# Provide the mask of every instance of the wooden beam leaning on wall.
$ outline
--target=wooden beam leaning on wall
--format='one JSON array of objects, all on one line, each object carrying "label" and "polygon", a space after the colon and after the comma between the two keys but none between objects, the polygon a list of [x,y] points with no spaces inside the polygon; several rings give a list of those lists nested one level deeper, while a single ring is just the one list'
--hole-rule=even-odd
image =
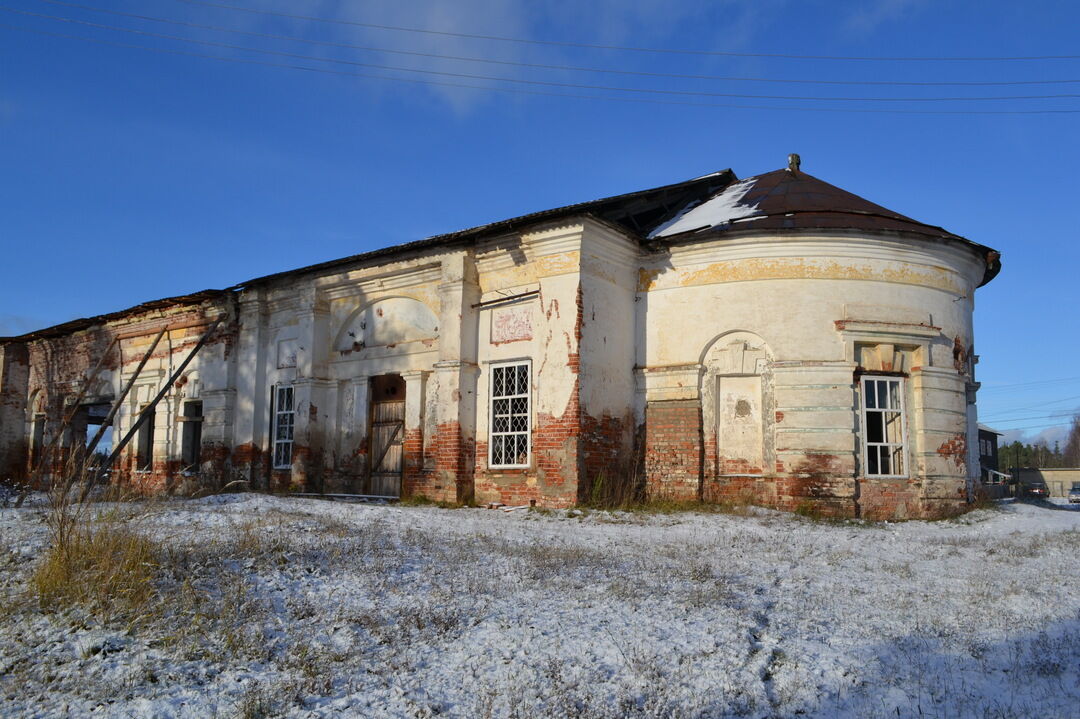
[{"label": "wooden beam leaning on wall", "polygon": [[[65,494],[69,491],[77,479],[82,477],[85,471],[87,458],[92,456],[100,440],[112,422],[127,395],[150,358],[162,338],[169,330],[168,325],[160,330],[143,356],[132,375],[126,383],[112,405],[109,412],[102,422],[95,435],[83,454],[82,462],[78,472],[72,472],[68,479],[67,485],[64,490]],[[96,472],[91,481],[87,481],[87,485],[96,483],[98,476]],[[82,496],[87,496],[88,490],[84,488]]]},{"label": "wooden beam leaning on wall", "polygon": [[80,502],[84,501],[88,495],[91,487],[109,470],[127,445],[154,410],[160,401],[179,378],[196,355],[208,341],[224,318],[220,317],[213,321],[185,359],[164,384],[153,399],[140,413],[138,417],[118,444],[108,458],[86,483],[80,497]]},{"label": "wooden beam leaning on wall", "polygon": [[34,458],[34,465],[30,469],[30,479],[23,488],[18,497],[14,506],[21,507],[32,486],[32,480],[44,464],[46,458],[53,454],[57,445],[79,410],[87,390],[92,382],[97,376],[114,346],[118,346],[119,338],[114,336],[91,372],[83,377],[83,382],[70,410],[63,418],[56,432],[39,456]]},{"label": "wooden beam leaning on wall", "polygon": [[157,335],[145,353],[132,375],[125,384],[110,409],[107,415],[103,420],[91,442],[87,445],[86,456],[91,456],[105,432],[111,424],[123,402],[160,341],[169,328],[165,327]]}]

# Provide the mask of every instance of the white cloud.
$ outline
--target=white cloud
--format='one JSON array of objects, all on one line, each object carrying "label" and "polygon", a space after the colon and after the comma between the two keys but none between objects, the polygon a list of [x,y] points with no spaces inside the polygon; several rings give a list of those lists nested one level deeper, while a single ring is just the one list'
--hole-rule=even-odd
[{"label": "white cloud", "polygon": [[897,21],[917,6],[924,4],[925,0],[875,0],[871,2],[860,3],[859,9],[850,16],[845,24],[847,29],[859,33],[872,33],[884,24]]},{"label": "white cloud", "polygon": [[[346,17],[354,21],[478,35],[576,42],[588,44],[728,50],[745,48],[789,0],[760,0],[756,3],[735,2],[673,4],[662,0],[599,0],[583,3],[578,0],[551,0],[543,4],[518,0],[411,0],[381,6],[326,3],[321,14],[326,17]],[[664,62],[664,56],[477,39],[346,27],[347,41],[410,51],[531,63],[655,70]],[[584,75],[575,72],[383,54],[379,62],[425,70],[580,84],[628,85],[641,83],[611,75]],[[512,95],[455,87],[428,86],[426,92],[444,101],[457,115],[469,114],[482,103],[497,98],[499,102],[514,101]],[[588,90],[501,83],[487,80],[406,73],[387,73],[395,75],[485,87],[498,86],[545,92],[591,94]],[[421,85],[397,85],[412,93]],[[696,58],[701,66],[717,59]],[[396,87],[388,82],[387,93]]]},{"label": "white cloud", "polygon": [[1018,441],[1025,444],[1035,444],[1043,442],[1049,447],[1053,448],[1055,441],[1059,442],[1064,445],[1068,435],[1069,429],[1068,423],[1044,429],[1038,431],[1026,430],[1006,430],[999,440],[999,446]]},{"label": "white cloud", "polygon": [[[733,58],[659,55],[501,41],[439,33],[576,42],[589,44],[743,51],[781,19],[790,0],[724,1],[709,3],[671,3],[664,0],[549,0],[543,4],[521,0],[403,0],[380,3],[359,3],[349,0],[323,0],[298,7],[292,0],[265,0],[259,8],[268,12],[433,31],[429,34],[194,6],[169,15],[181,20],[319,41],[423,53],[553,65],[578,65],[654,71],[677,59],[685,71],[706,71]],[[645,85],[663,88],[663,82],[648,83],[617,76],[494,64],[355,49],[315,43],[250,37],[207,30],[153,27],[157,30],[198,39],[294,53],[318,58],[400,67],[423,71],[597,85]],[[516,102],[515,95],[489,91],[495,86],[542,92],[575,93],[573,88],[500,82],[496,80],[364,67],[347,63],[253,55],[244,51],[215,48],[204,52],[277,63],[306,65],[338,72],[426,81],[434,84],[402,83],[356,78],[355,87],[373,100],[387,97],[436,100],[435,112],[447,109],[460,116],[475,112],[487,102]],[[139,6],[132,0],[127,0],[131,9]]]}]

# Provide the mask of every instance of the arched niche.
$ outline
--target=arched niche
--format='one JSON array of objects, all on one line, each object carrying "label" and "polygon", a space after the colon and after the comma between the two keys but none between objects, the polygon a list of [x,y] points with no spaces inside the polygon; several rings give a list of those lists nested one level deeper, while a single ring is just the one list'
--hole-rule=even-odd
[{"label": "arched niche", "polygon": [[47,399],[45,391],[41,388],[37,388],[30,393],[28,401],[26,405],[26,412],[28,421],[38,414],[45,414],[47,410]]},{"label": "arched niche", "polygon": [[391,297],[378,300],[353,312],[343,324],[334,341],[333,349],[338,352],[350,352],[372,347],[390,347],[405,343],[434,339],[438,336],[438,318],[425,304],[415,299],[406,297]]},{"label": "arched niche", "polygon": [[771,357],[768,345],[759,335],[748,331],[737,330],[721,334],[708,344],[700,357],[703,368],[701,394],[707,460],[717,476],[766,475],[772,462],[771,419],[771,403],[767,378]]}]

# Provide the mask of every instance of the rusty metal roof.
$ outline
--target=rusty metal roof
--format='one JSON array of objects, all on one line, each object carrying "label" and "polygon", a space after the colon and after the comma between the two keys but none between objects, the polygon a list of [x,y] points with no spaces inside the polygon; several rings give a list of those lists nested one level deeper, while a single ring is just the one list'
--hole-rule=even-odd
[{"label": "rusty metal roof", "polygon": [[744,204],[756,206],[760,214],[737,221],[730,228],[747,229],[818,229],[839,228],[869,230],[888,230],[912,232],[933,237],[961,240],[965,239],[942,228],[920,222],[883,207],[803,172],[784,169],[771,172],[752,178],[754,184],[743,198]]},{"label": "rusty metal roof", "polygon": [[[822,230],[833,229],[913,233],[937,241],[957,241],[972,247],[986,259],[987,268],[981,284],[988,282],[1001,270],[998,252],[936,226],[926,224],[887,209],[800,171],[778,170],[738,181],[730,168],[682,182],[526,214],[517,217],[269,275],[258,277],[222,290],[205,290],[194,294],[151,301],[121,311],[71,321],[16,337],[0,337],[0,343],[59,336],[142,312],[177,305],[192,304],[229,295],[244,288],[302,274],[308,274],[518,230],[537,223],[577,216],[590,216],[611,225],[644,242],[647,237],[726,192],[739,191],[738,207],[754,211],[729,214],[732,218],[719,224],[707,223],[676,234],[663,234],[662,240],[676,242],[685,238],[757,230],[781,231]],[[749,187],[744,194],[735,184]]]},{"label": "rusty metal roof", "polygon": [[[679,227],[686,229],[678,234],[664,234],[662,240],[671,241],[707,234],[714,236],[756,230],[780,231],[791,230],[827,230],[836,229],[875,232],[899,232],[920,235],[933,240],[955,241],[974,247],[988,263],[981,285],[991,280],[1001,268],[998,252],[939,227],[923,223],[883,207],[801,171],[782,169],[742,180],[738,184],[738,198],[724,198],[720,212],[707,207],[708,200],[736,191],[735,185],[709,197],[699,198],[682,210]],[[694,211],[700,211],[702,225],[695,226]]]},{"label": "rusty metal roof", "polygon": [[724,189],[737,179],[729,168],[686,181],[530,213],[511,218],[329,261],[258,277],[238,284],[233,288],[243,288],[301,274],[319,272],[374,259],[451,244],[462,241],[514,231],[528,225],[575,216],[592,216],[601,221],[614,225],[636,238],[642,238],[661,220],[697,197],[708,196]]}]

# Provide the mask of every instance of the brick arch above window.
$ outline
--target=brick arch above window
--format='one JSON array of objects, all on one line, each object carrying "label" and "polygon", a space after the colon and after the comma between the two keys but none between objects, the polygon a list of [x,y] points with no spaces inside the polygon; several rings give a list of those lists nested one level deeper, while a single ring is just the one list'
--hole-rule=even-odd
[{"label": "brick arch above window", "polygon": [[706,368],[706,374],[761,374],[765,363],[771,358],[771,352],[765,340],[755,333],[743,330],[732,330],[719,335],[707,344],[700,358],[701,365]]}]

